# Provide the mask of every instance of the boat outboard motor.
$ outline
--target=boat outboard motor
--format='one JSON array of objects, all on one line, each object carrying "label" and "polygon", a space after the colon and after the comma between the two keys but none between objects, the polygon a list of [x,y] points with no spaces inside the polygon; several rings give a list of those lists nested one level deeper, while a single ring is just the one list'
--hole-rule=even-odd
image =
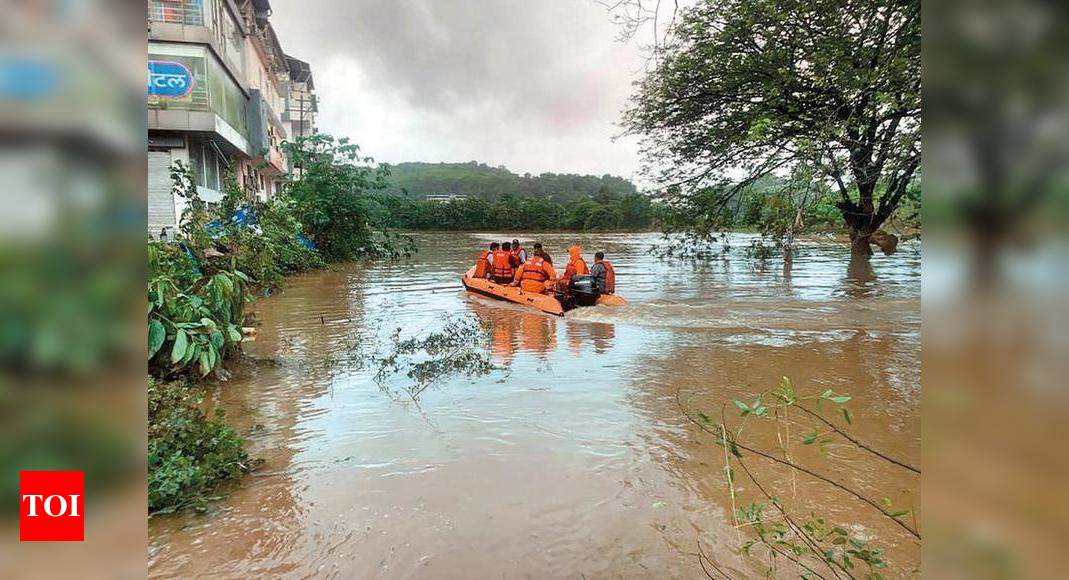
[{"label": "boat outboard motor", "polygon": [[570,278],[569,287],[569,292],[578,306],[593,306],[601,294],[596,280],[593,276],[585,275],[577,275]]}]

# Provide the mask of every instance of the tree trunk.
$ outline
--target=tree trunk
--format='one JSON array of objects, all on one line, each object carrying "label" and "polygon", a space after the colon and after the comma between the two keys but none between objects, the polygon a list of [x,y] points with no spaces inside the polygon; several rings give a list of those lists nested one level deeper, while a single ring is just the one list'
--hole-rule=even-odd
[{"label": "tree trunk", "polygon": [[859,230],[852,228],[850,232],[851,246],[851,253],[852,259],[863,259],[867,260],[872,254],[871,246],[871,234],[867,234]]}]

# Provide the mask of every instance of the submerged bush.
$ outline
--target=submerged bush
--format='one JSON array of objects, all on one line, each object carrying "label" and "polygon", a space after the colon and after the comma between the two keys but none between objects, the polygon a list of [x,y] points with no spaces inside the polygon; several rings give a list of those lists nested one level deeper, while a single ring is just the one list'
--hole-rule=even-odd
[{"label": "submerged bush", "polygon": [[403,388],[414,401],[430,386],[453,376],[473,377],[488,374],[496,368],[491,361],[489,350],[490,336],[478,318],[452,316],[446,320],[442,330],[402,339],[402,328],[397,328],[391,335],[385,353],[372,355],[364,361],[379,366],[374,379],[385,389],[387,381],[395,375],[402,374],[413,382]]},{"label": "submerged bush", "polygon": [[241,325],[245,303],[251,299],[246,290],[247,277],[240,271],[223,271],[208,275],[202,274],[191,259],[175,244],[153,243],[149,245],[148,320],[148,351],[149,369],[155,375],[164,377],[187,373],[197,369],[202,378],[218,368],[225,356],[235,351],[242,338]]},{"label": "submerged bush", "polygon": [[243,439],[231,428],[222,422],[222,410],[217,410],[214,417],[209,418],[199,407],[201,400],[196,390],[186,382],[161,382],[148,377],[148,508],[150,513],[166,513],[188,506],[203,507],[220,484],[239,477],[253,466],[243,448]]}]

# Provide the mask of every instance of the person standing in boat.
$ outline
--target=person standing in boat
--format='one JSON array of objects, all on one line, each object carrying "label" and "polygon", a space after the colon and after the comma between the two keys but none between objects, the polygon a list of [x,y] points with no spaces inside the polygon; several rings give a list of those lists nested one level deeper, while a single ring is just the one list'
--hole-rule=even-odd
[{"label": "person standing in boat", "polygon": [[521,247],[518,239],[512,239],[512,253],[516,256],[518,260],[518,264],[524,264],[527,260],[527,254],[524,248]]},{"label": "person standing in boat", "polygon": [[545,293],[548,288],[554,288],[557,276],[550,263],[544,259],[541,255],[535,254],[531,260],[521,265],[516,272],[512,286],[518,286],[526,292],[539,293]]},{"label": "person standing in boat", "polygon": [[613,294],[615,291],[615,275],[613,265],[604,259],[604,253],[599,251],[595,253],[594,262],[590,269],[590,274],[597,282],[599,290],[602,294]]},{"label": "person standing in boat", "polygon": [[493,252],[493,256],[491,262],[491,276],[494,281],[501,284],[507,284],[513,281],[515,270],[513,263],[515,259],[511,254],[511,246],[509,242],[504,242],[501,248]]}]

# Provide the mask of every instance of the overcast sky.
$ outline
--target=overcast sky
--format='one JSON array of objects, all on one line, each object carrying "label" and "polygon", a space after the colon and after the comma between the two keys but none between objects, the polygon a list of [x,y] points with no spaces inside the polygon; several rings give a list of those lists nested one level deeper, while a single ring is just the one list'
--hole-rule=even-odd
[{"label": "overcast sky", "polygon": [[285,52],[310,63],[320,100],[319,130],[338,136],[350,136],[369,155],[391,164],[404,161],[476,161],[505,166],[519,173],[563,172],[636,176],[639,163],[635,138],[611,139],[620,132],[617,124],[643,60],[636,44],[616,42],[616,31],[602,7],[592,0],[272,0],[272,22]]}]

